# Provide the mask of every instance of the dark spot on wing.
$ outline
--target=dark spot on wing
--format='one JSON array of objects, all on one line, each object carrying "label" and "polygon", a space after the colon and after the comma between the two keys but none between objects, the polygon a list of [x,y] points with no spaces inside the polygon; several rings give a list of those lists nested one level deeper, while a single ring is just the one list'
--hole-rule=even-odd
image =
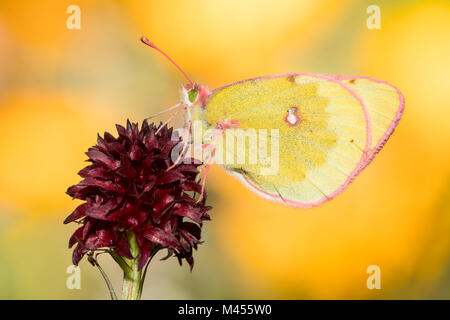
[{"label": "dark spot on wing", "polygon": [[295,83],[295,76],[291,76],[287,77],[287,80],[290,82]]}]

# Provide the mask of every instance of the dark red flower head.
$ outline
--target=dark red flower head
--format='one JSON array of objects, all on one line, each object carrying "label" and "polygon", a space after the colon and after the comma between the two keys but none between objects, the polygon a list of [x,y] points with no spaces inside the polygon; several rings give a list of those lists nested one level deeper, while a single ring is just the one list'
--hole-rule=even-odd
[{"label": "dark red flower head", "polygon": [[180,262],[185,258],[192,268],[193,264],[192,250],[199,244],[202,222],[210,219],[207,213],[210,207],[205,206],[206,193],[198,204],[195,196],[200,193],[201,187],[195,180],[198,173],[198,164],[188,164],[184,161],[167,171],[172,164],[171,151],[180,140],[172,140],[172,129],[165,126],[156,134],[158,128],[153,124],[149,125],[145,120],[140,131],[137,123],[131,124],[128,120],[126,129],[117,124],[118,139],[105,131],[103,139],[98,135],[97,145],[89,149],[87,153],[90,164],[78,173],[84,180],[68,189],[67,193],[72,197],[86,201],[65,219],[64,223],[76,221],[81,225],[72,236],[69,242],[69,248],[76,244],[73,254],[73,262],[76,266],[85,254],[106,247],[122,257],[132,258],[126,233],[131,231],[135,233],[139,249],[139,270],[145,265],[153,249],[167,248],[170,255],[175,254]]}]

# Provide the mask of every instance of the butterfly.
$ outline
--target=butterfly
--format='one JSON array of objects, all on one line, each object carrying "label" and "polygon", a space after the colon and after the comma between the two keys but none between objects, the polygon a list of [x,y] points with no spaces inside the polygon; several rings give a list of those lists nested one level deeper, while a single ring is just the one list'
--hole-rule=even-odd
[{"label": "butterfly", "polygon": [[[304,73],[292,73],[264,76],[235,82],[211,91],[208,87],[193,82],[175,62],[147,38],[143,37],[141,41],[160,52],[185,76],[189,83],[181,87],[181,102],[163,112],[178,109],[170,119],[183,110],[185,115],[185,125],[188,135],[192,136],[194,123],[199,123],[203,133],[201,146],[206,152],[202,190],[202,195],[208,168],[213,161],[221,160],[220,165],[251,190],[263,198],[299,208],[309,208],[317,206],[339,195],[372,160],[383,147],[398,124],[404,111],[404,97],[396,87],[382,80],[361,76],[342,76]],[[260,136],[265,139],[244,144],[228,144],[228,135],[233,129],[248,138]],[[276,159],[275,170],[267,174],[268,159]],[[261,155],[261,161],[249,161]],[[174,165],[180,161],[181,152]],[[244,153],[239,162],[239,152]],[[182,150],[187,150],[187,142]]]}]

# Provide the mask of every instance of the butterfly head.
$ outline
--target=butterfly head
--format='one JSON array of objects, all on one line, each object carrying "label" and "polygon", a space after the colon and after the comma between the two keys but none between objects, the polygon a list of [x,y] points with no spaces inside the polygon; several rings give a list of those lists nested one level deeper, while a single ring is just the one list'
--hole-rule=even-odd
[{"label": "butterfly head", "polygon": [[189,83],[190,84],[183,85],[180,92],[181,96],[182,103],[189,107],[198,104],[202,107],[206,107],[209,95],[212,93],[207,86],[199,84]]}]

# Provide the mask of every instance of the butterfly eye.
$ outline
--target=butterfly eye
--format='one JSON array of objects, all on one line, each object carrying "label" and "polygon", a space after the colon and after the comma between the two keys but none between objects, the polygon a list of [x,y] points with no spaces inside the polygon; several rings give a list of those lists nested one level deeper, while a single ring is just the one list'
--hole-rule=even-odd
[{"label": "butterfly eye", "polygon": [[198,91],[197,89],[193,89],[188,92],[188,97],[190,102],[193,103],[197,100],[198,95]]}]

